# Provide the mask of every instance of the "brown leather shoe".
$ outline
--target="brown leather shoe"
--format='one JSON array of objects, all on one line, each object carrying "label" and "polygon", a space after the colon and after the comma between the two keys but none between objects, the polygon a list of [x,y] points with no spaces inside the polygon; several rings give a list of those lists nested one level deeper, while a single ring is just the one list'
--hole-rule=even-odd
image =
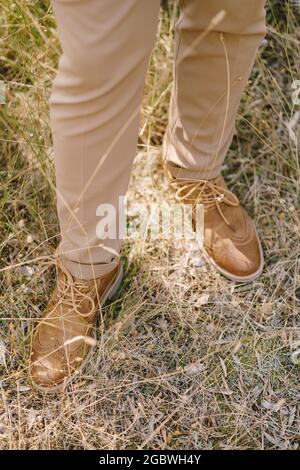
[{"label": "brown leather shoe", "polygon": [[58,259],[57,264],[57,283],[52,295],[48,306],[45,310],[42,317],[32,337],[30,363],[29,367],[31,379],[34,386],[42,392],[54,392],[63,388],[72,378],[76,372],[83,368],[89,357],[96,342],[94,330],[98,308],[114,295],[119,286],[122,279],[122,267],[121,263],[111,272],[94,280],[86,281],[74,278]]},{"label": "brown leather shoe", "polygon": [[204,204],[204,255],[216,268],[220,272],[229,279],[240,282],[248,282],[253,280],[261,274],[264,263],[263,252],[257,232],[253,222],[241,206],[236,196],[228,190],[227,186],[222,176],[213,179],[196,181],[180,180],[171,179],[171,184],[176,190],[176,199],[187,204]]}]

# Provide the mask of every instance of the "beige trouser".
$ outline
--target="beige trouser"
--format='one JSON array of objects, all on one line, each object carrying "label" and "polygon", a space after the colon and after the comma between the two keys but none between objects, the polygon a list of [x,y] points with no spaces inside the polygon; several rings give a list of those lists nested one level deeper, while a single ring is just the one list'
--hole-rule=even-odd
[{"label": "beige trouser", "polygon": [[[126,193],[137,142],[140,108],[148,63],[155,38],[160,4],[159,0],[53,0],[63,51],[59,64],[59,70],[54,82],[50,103],[57,185],[58,212],[62,238],[59,249],[63,262],[73,275],[85,279],[96,277],[114,268],[120,248],[120,239],[101,240],[95,231],[99,218],[96,214],[99,204],[112,204],[118,213],[119,196]],[[235,119],[241,96],[250,74],[258,47],[265,34],[265,0],[186,0],[181,2],[181,14],[176,26],[174,80],[169,116],[169,124],[165,139],[166,163],[173,177],[205,179],[219,175],[224,158],[232,139]]]}]

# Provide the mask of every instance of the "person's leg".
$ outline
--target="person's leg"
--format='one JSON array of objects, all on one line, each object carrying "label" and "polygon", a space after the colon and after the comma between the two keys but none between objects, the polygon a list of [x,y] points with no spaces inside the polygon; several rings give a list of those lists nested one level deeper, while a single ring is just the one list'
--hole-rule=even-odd
[{"label": "person's leg", "polygon": [[63,52],[60,59],[58,73],[54,81],[50,105],[51,124],[53,135],[57,190],[57,204],[62,238],[59,250],[62,261],[71,274],[81,279],[91,279],[110,271],[116,266],[120,240],[101,240],[95,230],[100,219],[95,215],[99,204],[112,204],[118,220],[118,199],[126,192],[136,148],[140,111],[145,75],[156,32],[159,9],[159,0],[52,0],[58,25]]},{"label": "person's leg", "polygon": [[258,47],[266,32],[265,19],[265,0],[211,0],[207,1],[183,0],[180,18],[176,27],[176,40],[174,74],[174,83],[170,107],[169,124],[165,142],[166,161],[168,168],[174,177],[213,178],[220,174],[222,164],[231,142],[239,103],[253,65]]},{"label": "person's leg", "polygon": [[176,190],[177,197],[181,202],[204,203],[204,252],[221,273],[235,281],[251,281],[261,273],[263,266],[263,255],[258,236],[252,221],[240,205],[238,200],[228,189],[220,173],[222,164],[232,139],[236,116],[242,93],[249,77],[258,47],[266,32],[265,19],[264,0],[211,0],[207,1],[185,0],[181,2],[181,16],[177,24],[176,33],[175,75],[170,107],[169,124],[164,143],[164,154],[167,173]]},{"label": "person's leg", "polygon": [[55,391],[62,388],[85,363],[95,342],[94,328],[99,307],[113,296],[122,278],[122,268],[118,258],[120,243],[118,239],[104,240],[105,248],[99,246],[101,242],[101,233],[97,233],[97,206],[109,203],[115,210],[118,219],[118,201],[120,196],[125,194],[135,153],[138,132],[139,114],[146,70],[155,35],[159,8],[159,0],[53,0],[63,51],[50,102],[57,184],[58,211],[62,238],[56,263],[57,271],[57,282],[49,303],[33,333],[31,346],[30,373],[33,385],[43,391]]}]

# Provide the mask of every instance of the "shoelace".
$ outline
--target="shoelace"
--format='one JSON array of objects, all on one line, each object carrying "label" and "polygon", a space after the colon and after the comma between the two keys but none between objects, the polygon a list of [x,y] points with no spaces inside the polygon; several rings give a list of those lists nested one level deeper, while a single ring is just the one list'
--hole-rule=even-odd
[{"label": "shoelace", "polygon": [[[90,282],[77,279],[75,280],[67,270],[63,266],[59,259],[57,259],[57,268],[61,271],[58,275],[57,280],[58,283],[59,301],[62,305],[65,305],[72,308],[78,315],[84,318],[90,317],[95,312],[96,306],[94,299],[97,288],[95,281]],[[91,307],[87,312],[83,312],[79,310],[78,306],[82,305],[82,301],[88,301]]]},{"label": "shoelace", "polygon": [[173,179],[169,182],[176,189],[175,196],[179,202],[183,202],[189,199],[194,199],[195,204],[202,203],[207,208],[217,207],[218,212],[226,224],[230,227],[232,226],[224,214],[221,205],[222,203],[232,207],[239,207],[239,200],[231,191],[216,184],[216,179],[208,180],[200,180],[196,181],[190,180],[179,180]]}]

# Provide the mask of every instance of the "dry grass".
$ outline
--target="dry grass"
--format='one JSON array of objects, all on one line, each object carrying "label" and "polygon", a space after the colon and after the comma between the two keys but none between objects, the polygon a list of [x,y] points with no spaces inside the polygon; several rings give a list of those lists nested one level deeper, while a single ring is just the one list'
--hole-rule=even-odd
[{"label": "dry grass", "polygon": [[[0,273],[0,312],[1,318],[0,368],[1,372],[0,427],[0,447],[4,449],[148,448],[163,449],[294,449],[300,447],[299,365],[292,363],[292,353],[300,348],[299,306],[300,292],[299,257],[299,107],[292,106],[292,81],[300,78],[300,53],[299,14],[289,1],[270,1],[268,10],[269,32],[260,52],[238,116],[237,131],[224,168],[227,180],[259,225],[267,261],[264,273],[258,281],[244,286],[227,281],[208,267],[192,244],[177,246],[165,241],[123,246],[127,277],[114,303],[106,308],[105,323],[99,329],[99,343],[90,364],[63,397],[43,397],[33,393],[27,384],[28,333],[46,302],[54,281],[52,272],[44,261],[36,262],[37,257],[51,254],[58,241],[58,227],[52,185],[53,173],[47,99],[57,64],[59,45],[53,17],[47,1],[3,0],[0,21],[1,30],[0,77],[7,85],[7,105],[1,106],[0,124],[1,266],[13,268]],[[160,35],[154,51],[146,87],[139,150],[130,187],[130,197],[140,200],[170,198],[161,173],[160,147],[166,123],[171,76],[172,32],[175,15],[171,2],[167,2],[159,27]]]}]

